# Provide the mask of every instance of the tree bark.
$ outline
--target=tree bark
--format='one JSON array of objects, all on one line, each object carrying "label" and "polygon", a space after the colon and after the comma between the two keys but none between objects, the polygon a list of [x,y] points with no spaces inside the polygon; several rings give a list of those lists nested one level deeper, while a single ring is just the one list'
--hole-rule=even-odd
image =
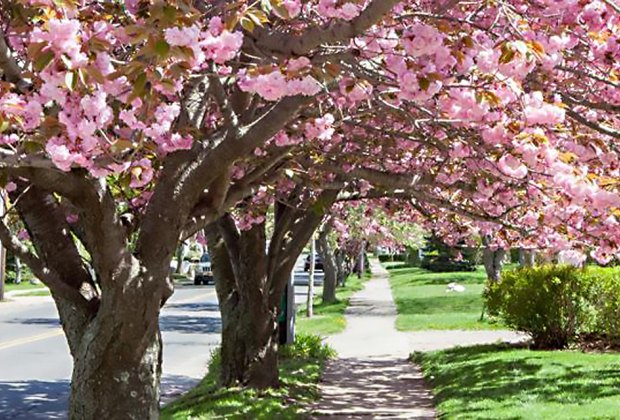
[{"label": "tree bark", "polygon": [[[277,205],[273,233],[267,251],[265,223],[253,226],[250,230],[239,232],[232,217],[228,213],[205,229],[213,262],[216,289],[222,316],[222,336],[220,381],[222,386],[240,385],[260,389],[279,386],[277,353],[278,345],[277,317],[288,280],[296,262],[305,245],[322,221],[324,213],[316,211],[315,207],[300,209],[291,206]],[[317,199],[324,209],[330,208],[339,192],[330,190],[322,193]],[[294,195],[288,202],[294,202]]]},{"label": "tree bark", "polygon": [[220,305],[222,316],[222,335],[220,380],[222,385],[227,387],[239,384],[258,389],[273,388],[279,386],[277,351],[278,342],[276,317],[273,309],[268,307],[241,299],[235,294]]},{"label": "tree bark", "polygon": [[264,225],[256,226],[249,231],[239,234],[234,227],[234,221],[225,217],[216,224],[210,226],[206,229],[213,265],[216,287],[222,319],[222,336],[220,381],[221,385],[227,387],[239,385],[261,389],[279,386],[277,356],[277,308],[270,305],[269,290],[264,287],[267,283],[265,247],[266,243]]},{"label": "tree bark", "polygon": [[348,264],[347,259],[346,253],[343,249],[339,249],[335,251],[335,258],[337,270],[337,284],[343,287],[346,285],[346,278],[350,275],[351,271]]},{"label": "tree bark", "polygon": [[[159,383],[161,372],[161,344],[158,321],[160,307],[171,294],[167,278],[174,247],[166,247],[170,256],[153,266],[147,266],[133,254],[109,196],[101,190],[88,190],[88,183],[75,200],[83,200],[84,212],[80,214],[80,222],[85,234],[82,244],[86,245],[91,255],[90,267],[86,264],[79,253],[75,239],[66,233],[73,229],[66,223],[63,203],[46,191],[33,185],[22,193],[16,205],[36,248],[36,256],[15,242],[4,225],[0,224],[0,233],[5,241],[9,240],[13,251],[17,254],[33,269],[33,273],[49,287],[56,305],[74,364],[69,412],[70,419],[116,418],[121,419],[157,419],[159,415]],[[156,243],[158,251],[164,246],[160,243]]]},{"label": "tree bark", "polygon": [[502,268],[503,268],[503,262],[506,254],[506,250],[499,248],[495,250],[485,246],[483,253],[483,259],[486,273],[489,280],[496,282],[500,280]]},{"label": "tree bark", "polygon": [[177,260],[177,264],[174,270],[175,274],[181,274],[183,271],[183,244],[182,244],[177,247],[177,251],[175,256],[173,257]]},{"label": "tree bark", "polygon": [[[82,345],[80,352],[74,359],[74,365],[72,377],[70,404],[70,418],[75,420],[82,419],[146,419],[153,420],[159,418],[159,407],[162,352],[161,337],[158,328],[143,337],[135,337],[133,344],[119,340],[115,333],[112,341],[102,340],[95,335],[99,329],[107,327],[95,323],[91,328],[91,333]],[[146,341],[147,345],[143,351],[136,350],[142,341]]]},{"label": "tree bark", "polygon": [[319,232],[317,243],[318,252],[323,262],[323,267],[324,275],[322,297],[323,302],[328,303],[336,301],[336,288],[338,280],[337,275],[337,269],[336,260],[333,249],[330,245],[328,237],[329,237],[330,226],[328,225]]}]

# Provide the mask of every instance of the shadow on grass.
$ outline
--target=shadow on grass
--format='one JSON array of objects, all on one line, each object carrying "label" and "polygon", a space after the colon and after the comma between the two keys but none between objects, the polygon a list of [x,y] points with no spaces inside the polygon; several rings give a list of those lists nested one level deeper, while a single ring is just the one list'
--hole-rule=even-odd
[{"label": "shadow on grass", "polygon": [[[572,352],[553,352],[531,351],[509,346],[488,345],[459,348],[427,354],[417,353],[411,357],[421,364],[435,391],[436,398],[440,405],[445,402],[446,415],[458,414],[465,417],[484,410],[484,418],[493,418],[498,412],[486,410],[501,409],[501,419],[512,413],[511,408],[520,409],[525,401],[534,402],[539,408],[549,404],[586,404],[598,399],[617,396],[620,385],[620,357],[616,355],[601,355]],[[606,413],[597,413],[603,419]]]},{"label": "shadow on grass", "polygon": [[321,344],[320,337],[299,337],[294,346],[281,348],[279,367],[280,373],[280,388],[261,391],[238,387],[228,388],[219,387],[218,378],[220,369],[220,358],[216,352],[210,362],[208,373],[198,386],[177,400],[166,406],[162,412],[162,419],[215,418],[266,419],[293,419],[304,418],[304,408],[319,397],[318,384],[320,374],[327,359],[333,356],[333,352]]}]

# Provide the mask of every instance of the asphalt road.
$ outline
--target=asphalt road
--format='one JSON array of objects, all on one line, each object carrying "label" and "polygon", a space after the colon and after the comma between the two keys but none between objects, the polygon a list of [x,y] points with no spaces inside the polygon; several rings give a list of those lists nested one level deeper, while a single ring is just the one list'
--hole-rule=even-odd
[{"label": "asphalt road", "polygon": [[[72,362],[66,341],[59,324],[57,311],[50,297],[15,297],[12,301],[0,303],[0,420],[10,419],[25,420],[54,419],[65,419],[69,393]],[[163,310],[160,321],[164,345],[164,354],[162,386],[162,402],[167,402],[191,388],[204,376],[211,351],[219,344],[221,323],[214,286],[183,286],[178,288]],[[294,275],[295,291],[295,303],[306,303],[308,274],[303,272],[303,255],[297,262]],[[323,277],[322,271],[317,271],[315,278],[315,294],[320,294]]]},{"label": "asphalt road", "polygon": [[[72,363],[64,336],[59,325],[57,312],[50,297],[22,297],[0,304],[0,419],[65,419]],[[204,376],[211,351],[220,341],[220,316],[213,286],[189,286],[178,289],[163,310],[160,320],[164,344],[164,356],[162,386],[162,400],[166,402],[195,385]]]},{"label": "asphalt road", "polygon": [[[297,305],[306,303],[309,280],[309,273],[304,271],[304,262],[308,254],[302,254],[298,259],[295,266],[294,273],[295,297],[295,302]],[[324,275],[322,270],[315,271],[314,290],[315,297],[321,293]]]}]

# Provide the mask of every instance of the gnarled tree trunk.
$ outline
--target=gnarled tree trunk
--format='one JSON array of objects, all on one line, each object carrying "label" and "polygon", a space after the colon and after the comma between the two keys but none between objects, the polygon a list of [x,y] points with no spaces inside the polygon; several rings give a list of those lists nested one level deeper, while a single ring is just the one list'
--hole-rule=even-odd
[{"label": "gnarled tree trunk", "polygon": [[[224,219],[219,222],[220,227],[209,227],[207,232],[222,320],[222,336],[220,381],[223,386],[242,385],[260,389],[278,386],[277,343],[277,307],[270,303],[269,290],[264,287],[267,283],[265,246],[266,242],[264,224],[255,226],[249,231],[238,233],[233,229],[232,220]],[[231,245],[227,248],[222,234],[234,235]]]},{"label": "gnarled tree trunk", "polygon": [[[92,184],[84,182],[84,187],[74,199],[86,210],[80,214],[80,226],[69,226],[66,220],[64,204],[47,191],[32,185],[21,190],[16,206],[36,248],[36,256],[16,240],[4,225],[0,223],[0,236],[33,270],[34,274],[50,287],[74,363],[73,368],[69,413],[70,419],[157,419],[159,415],[159,390],[161,371],[161,340],[158,323],[160,308],[173,291],[166,280],[175,244],[173,239],[166,244],[160,243],[151,250],[168,250],[156,259],[143,246],[135,255],[131,249],[111,198],[103,189],[91,188]],[[76,241],[69,231],[74,233],[88,250],[92,259],[88,268],[78,250]]]},{"label": "gnarled tree trunk", "polygon": [[93,336],[83,342],[79,354],[75,356],[71,387],[70,409],[71,419],[158,419],[159,409],[162,346],[159,330],[154,331],[143,337],[137,337],[131,342],[120,341],[117,333],[111,336],[112,342],[98,339],[95,331],[103,327],[92,325]]},{"label": "gnarled tree trunk", "polygon": [[[277,316],[288,280],[296,262],[304,247],[323,219],[323,212],[318,212],[315,207],[300,209],[279,204],[276,208],[273,233],[267,251],[265,223],[254,225],[250,230],[239,232],[231,216],[227,214],[206,228],[222,319],[221,371],[220,378],[222,386],[241,385],[260,389],[279,386],[277,350],[278,344]],[[327,190],[316,199],[325,208],[329,208],[336,198],[339,191]],[[288,202],[293,202],[294,196]]]}]

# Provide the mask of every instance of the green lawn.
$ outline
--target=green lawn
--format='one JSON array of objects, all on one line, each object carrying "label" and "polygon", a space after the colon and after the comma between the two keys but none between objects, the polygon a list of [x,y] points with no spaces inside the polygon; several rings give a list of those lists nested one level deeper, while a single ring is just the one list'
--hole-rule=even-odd
[{"label": "green lawn", "polygon": [[[502,325],[489,321],[487,317],[480,321],[483,305],[482,294],[486,277],[484,269],[480,267],[474,272],[463,272],[435,273],[416,267],[405,267],[401,264],[389,267],[392,291],[398,311],[396,326],[397,330],[406,331],[432,329],[502,329]],[[446,292],[447,285],[452,282],[456,282],[466,287],[465,292]]]},{"label": "green lawn", "polygon": [[425,377],[433,389],[440,417],[450,419],[618,419],[620,415],[620,354],[588,354],[572,351],[562,351],[546,352],[512,348],[507,346],[475,346],[428,353],[416,353],[411,357],[422,366]]},{"label": "green lawn", "polygon": [[342,332],[346,327],[346,321],[344,316],[344,312],[349,302],[350,297],[356,292],[362,290],[364,284],[371,276],[367,274],[362,279],[358,279],[357,276],[350,276],[347,280],[345,286],[338,288],[336,293],[337,301],[332,303],[323,303],[320,297],[316,298],[313,305],[314,313],[312,318],[306,318],[306,306],[304,304],[296,314],[296,330],[302,334],[309,334],[325,336]]},{"label": "green lawn", "polygon": [[20,284],[8,283],[5,284],[5,291],[18,291],[44,288],[45,286],[44,284],[40,283],[36,284],[32,284],[28,281],[22,281]]},{"label": "green lawn", "polygon": [[33,291],[21,294],[15,297],[23,297],[42,296],[51,296],[49,289],[45,289],[47,290]]},{"label": "green lawn", "polygon": [[241,388],[222,388],[218,386],[217,381],[219,366],[219,356],[213,357],[209,367],[209,372],[199,385],[188,393],[164,408],[161,416],[162,420],[213,419],[298,419],[307,416],[306,408],[319,398],[318,383],[325,361],[334,356],[334,351],[322,344],[320,337],[304,336],[299,338],[292,347],[287,346],[282,349],[279,360],[281,387],[262,392]]}]

